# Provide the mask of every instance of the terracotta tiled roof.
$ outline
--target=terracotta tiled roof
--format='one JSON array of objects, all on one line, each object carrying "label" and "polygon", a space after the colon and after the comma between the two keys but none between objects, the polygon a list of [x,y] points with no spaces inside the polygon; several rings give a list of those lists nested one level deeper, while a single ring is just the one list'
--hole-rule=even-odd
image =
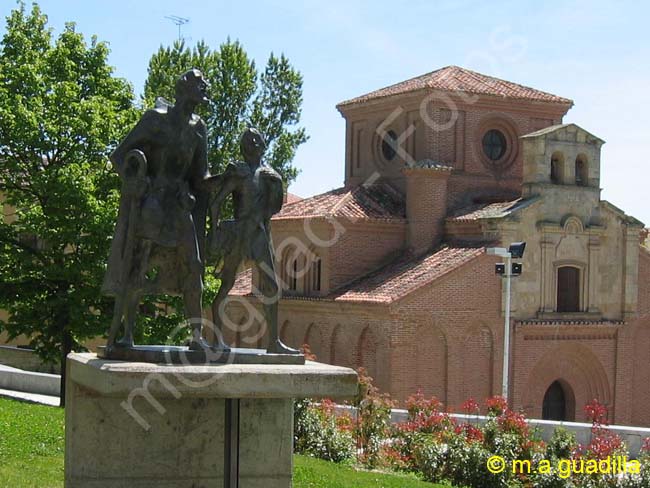
[{"label": "terracotta tiled roof", "polygon": [[470,221],[488,218],[499,218],[507,215],[514,210],[516,210],[521,207],[521,205],[524,200],[520,198],[512,201],[474,204],[457,210],[447,217],[447,221]]},{"label": "terracotta tiled roof", "polygon": [[508,81],[489,76],[456,66],[448,66],[432,72],[392,85],[340,103],[337,107],[341,107],[399,94],[421,90],[438,90],[450,92],[463,92],[472,94],[501,97],[512,99],[518,99],[572,105],[572,100]]},{"label": "terracotta tiled roof", "polygon": [[245,296],[251,294],[252,290],[252,268],[248,268],[248,269],[238,274],[236,278],[235,282],[230,292],[230,295]]},{"label": "terracotta tiled roof", "polygon": [[484,253],[484,247],[444,247],[430,254],[414,258],[403,258],[380,269],[332,293],[330,297],[336,301],[391,303],[444,275]]},{"label": "terracotta tiled roof", "polygon": [[301,201],[303,198],[299,196],[289,192],[287,192],[286,195],[286,199],[284,203],[287,204],[294,203],[298,201]]},{"label": "terracotta tiled roof", "polygon": [[356,220],[405,220],[405,206],[403,196],[387,184],[379,184],[370,186],[360,186],[352,188],[339,188],[323,194],[304,199],[294,203],[286,204],[279,213],[274,216],[272,220],[299,219],[321,217],[341,217]]},{"label": "terracotta tiled roof", "polygon": [[[409,256],[401,258],[333,292],[328,296],[324,298],[296,296],[285,296],[284,299],[311,300],[321,300],[341,302],[354,302],[391,303],[428,284],[484,253],[484,247],[458,247],[446,246],[430,254],[417,257]],[[230,294],[241,296],[248,296],[252,294],[252,273],[250,269],[239,274]]]}]

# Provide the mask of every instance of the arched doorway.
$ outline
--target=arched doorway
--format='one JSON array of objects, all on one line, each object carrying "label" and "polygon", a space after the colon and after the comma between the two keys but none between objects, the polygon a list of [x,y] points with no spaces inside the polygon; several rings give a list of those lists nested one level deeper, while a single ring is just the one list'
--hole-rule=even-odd
[{"label": "arched doorway", "polygon": [[548,388],[544,396],[542,408],[542,419],[546,420],[565,421],[572,421],[575,417],[575,402],[572,391],[570,391],[570,387],[563,385],[561,381],[556,380]]}]

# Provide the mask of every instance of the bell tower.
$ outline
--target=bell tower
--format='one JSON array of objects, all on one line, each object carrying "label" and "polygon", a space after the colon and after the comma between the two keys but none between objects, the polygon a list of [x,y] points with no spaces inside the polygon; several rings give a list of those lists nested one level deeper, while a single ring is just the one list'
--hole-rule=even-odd
[{"label": "bell tower", "polygon": [[572,192],[578,191],[582,187],[590,193],[596,193],[599,197],[600,187],[600,159],[601,147],[604,141],[583,129],[574,123],[553,126],[539,130],[521,137],[523,148],[523,185],[522,196],[527,197],[540,194],[546,189],[557,187],[570,187]]}]

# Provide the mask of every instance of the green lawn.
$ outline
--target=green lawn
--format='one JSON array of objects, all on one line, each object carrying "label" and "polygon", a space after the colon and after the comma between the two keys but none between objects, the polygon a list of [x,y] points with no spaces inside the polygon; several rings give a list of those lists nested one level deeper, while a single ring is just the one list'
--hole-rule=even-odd
[{"label": "green lawn", "polygon": [[413,476],[394,474],[387,474],[376,472],[357,470],[353,468],[304,456],[294,455],[294,488],[347,488],[351,487],[358,488],[434,488],[443,486],[418,480]]},{"label": "green lawn", "polygon": [[46,488],[63,487],[64,434],[64,412],[60,408],[24,403],[0,397],[0,488]]},{"label": "green lawn", "polygon": [[[62,409],[26,403],[0,397],[0,488],[61,488],[63,484],[64,438],[64,413]],[[438,485],[422,482],[412,477],[364,471],[302,456],[295,456],[294,488],[372,488],[433,488]]]}]

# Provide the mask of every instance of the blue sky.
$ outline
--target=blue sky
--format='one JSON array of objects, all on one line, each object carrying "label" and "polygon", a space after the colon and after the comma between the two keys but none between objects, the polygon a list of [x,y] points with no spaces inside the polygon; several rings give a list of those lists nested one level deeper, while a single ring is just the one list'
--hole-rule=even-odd
[{"label": "blue sky", "polygon": [[[650,226],[648,141],[650,132],[650,34],[647,22],[650,6],[642,2],[550,1],[475,2],[471,1],[326,1],[256,1],[240,2],[176,0],[140,1],[43,0],[38,3],[50,19],[50,25],[59,33],[65,21],[74,21],[86,36],[94,34],[111,45],[110,61],[118,74],[132,82],[138,95],[142,91],[148,60],[161,44],[171,44],[177,37],[177,27],[164,16],[175,15],[191,19],[181,31],[191,44],[201,39],[216,47],[229,36],[240,41],[259,65],[263,65],[270,52],[284,53],[304,76],[303,122],[311,139],[300,148],[294,164],[303,171],[290,191],[306,197],[341,185],[343,179],[344,121],[333,106],[340,101],[448,65],[455,64],[571,98],[575,103],[564,121],[576,123],[608,142],[603,147],[601,174],[603,197]],[[0,14],[4,18],[16,4],[11,0],[2,0]]]}]

